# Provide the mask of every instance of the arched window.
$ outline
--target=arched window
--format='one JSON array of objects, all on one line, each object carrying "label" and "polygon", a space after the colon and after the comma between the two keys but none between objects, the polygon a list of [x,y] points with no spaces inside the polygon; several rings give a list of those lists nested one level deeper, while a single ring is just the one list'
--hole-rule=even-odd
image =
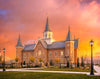
[{"label": "arched window", "polygon": [[49,52],[50,57],[51,56],[51,52]]},{"label": "arched window", "polygon": [[40,57],[41,55],[41,51],[40,49],[38,53],[39,55]]},{"label": "arched window", "polygon": [[45,38],[47,38],[47,34],[45,34]]},{"label": "arched window", "polygon": [[61,56],[63,56],[63,51],[61,51]]}]

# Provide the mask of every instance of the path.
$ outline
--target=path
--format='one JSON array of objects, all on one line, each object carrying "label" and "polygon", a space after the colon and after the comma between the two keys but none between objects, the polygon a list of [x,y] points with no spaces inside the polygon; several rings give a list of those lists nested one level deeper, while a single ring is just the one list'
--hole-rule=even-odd
[{"label": "path", "polygon": [[[69,71],[51,71],[39,70],[27,70],[27,68],[25,69],[6,69],[6,71],[14,71],[27,72],[43,72],[56,73],[67,73],[80,74],[85,74],[89,75],[91,73],[89,72],[81,72]],[[98,66],[94,66],[94,70],[95,69],[97,73],[94,73],[95,75],[100,76],[100,67]],[[1,72],[3,70],[1,69],[0,69]]]}]

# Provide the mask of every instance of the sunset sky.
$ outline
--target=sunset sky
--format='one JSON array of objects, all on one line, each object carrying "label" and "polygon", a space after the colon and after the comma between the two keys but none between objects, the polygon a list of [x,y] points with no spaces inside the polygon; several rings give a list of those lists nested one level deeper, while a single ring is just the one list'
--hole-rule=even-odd
[{"label": "sunset sky", "polygon": [[49,24],[51,29],[52,30],[54,35],[53,36],[56,41],[65,40],[67,35],[68,29],[68,25],[70,25],[71,33],[73,37],[73,39],[75,35],[75,38],[79,38],[79,56],[90,56],[90,40],[93,39],[94,41],[94,46],[93,51],[95,57],[97,52],[98,55],[100,55],[100,0],[0,0],[0,49],[4,48],[5,46],[6,50],[6,58],[9,59],[14,59],[16,55],[16,48],[15,48],[18,38],[19,32],[21,36],[21,40],[23,44],[34,43],[34,40],[38,40],[38,37],[43,37],[43,32],[45,28],[46,23],[47,13],[48,13],[49,20]]}]

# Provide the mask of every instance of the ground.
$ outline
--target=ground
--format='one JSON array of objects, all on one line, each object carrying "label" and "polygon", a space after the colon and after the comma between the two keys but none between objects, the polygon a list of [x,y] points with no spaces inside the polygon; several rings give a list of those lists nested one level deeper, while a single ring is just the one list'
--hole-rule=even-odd
[{"label": "ground", "polygon": [[[27,69],[30,70],[40,70],[53,71],[69,71],[82,72],[90,72],[90,68],[89,70],[87,69],[75,68],[69,69],[71,68],[41,68],[37,69],[33,68],[35,69]],[[96,72],[95,69],[94,72]]]},{"label": "ground", "polygon": [[34,72],[15,72],[9,71],[11,72],[0,72],[0,79],[55,79],[53,78],[58,79],[100,79],[100,76],[90,76],[83,74],[70,74],[66,73],[68,74],[64,73],[48,73]]}]

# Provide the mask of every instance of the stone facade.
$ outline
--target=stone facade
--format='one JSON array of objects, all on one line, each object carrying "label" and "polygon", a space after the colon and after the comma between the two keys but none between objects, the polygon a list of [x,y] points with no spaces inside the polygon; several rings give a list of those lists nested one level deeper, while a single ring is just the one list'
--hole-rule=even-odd
[{"label": "stone facade", "polygon": [[[51,61],[54,65],[58,63],[66,64],[67,62],[68,61],[69,61],[69,65],[76,64],[77,64],[78,47],[78,39],[72,39],[71,32],[70,34],[70,30],[69,28],[66,40],[62,41],[52,41],[53,39],[53,32],[50,30],[48,22],[48,18],[47,16],[47,21],[45,31],[43,33],[43,39],[39,39],[37,43],[36,44],[32,44],[26,45],[23,47],[20,39],[20,35],[16,46],[16,55],[19,59],[19,63],[23,62],[28,63],[30,63],[30,56],[33,56],[35,59],[34,64],[37,65],[40,63],[39,60],[40,57],[43,61],[41,62],[45,64],[43,65],[47,65],[49,63],[50,65]],[[50,41],[49,43],[47,42]]]}]

